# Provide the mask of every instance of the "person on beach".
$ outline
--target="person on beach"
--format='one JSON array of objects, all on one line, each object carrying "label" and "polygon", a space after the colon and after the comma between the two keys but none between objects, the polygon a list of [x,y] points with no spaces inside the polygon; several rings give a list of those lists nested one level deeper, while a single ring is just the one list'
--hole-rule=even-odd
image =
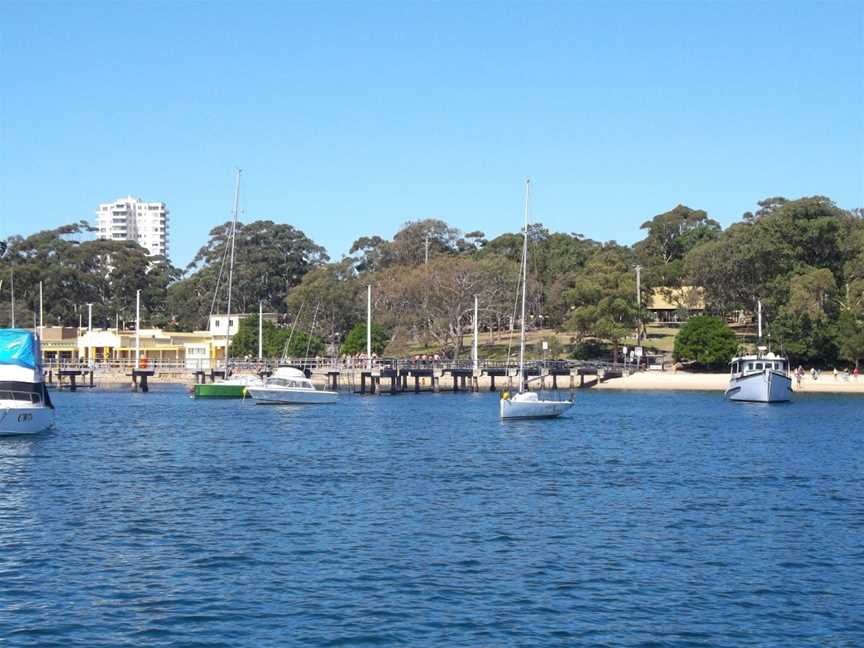
[{"label": "person on beach", "polygon": [[811,378],[814,382],[815,381],[819,378],[818,377],[817,371],[815,367],[811,367]]},{"label": "person on beach", "polygon": [[857,381],[859,374],[859,369],[857,366],[853,369],[852,373],[853,379]]}]

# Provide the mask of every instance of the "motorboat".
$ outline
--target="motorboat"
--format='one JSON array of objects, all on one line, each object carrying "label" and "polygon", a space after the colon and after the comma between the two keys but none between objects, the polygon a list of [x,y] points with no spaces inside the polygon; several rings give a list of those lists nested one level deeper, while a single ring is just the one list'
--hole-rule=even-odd
[{"label": "motorboat", "polygon": [[336,391],[317,390],[312,382],[303,371],[294,367],[279,367],[274,372],[261,386],[253,386],[246,389],[247,395],[260,404],[323,404],[336,402],[338,395]]},{"label": "motorboat", "polygon": [[193,396],[198,399],[202,398],[213,399],[239,399],[244,397],[248,388],[252,387],[263,386],[264,382],[259,378],[255,376],[244,376],[233,377],[223,380],[219,380],[209,384],[195,384]]},{"label": "motorboat", "polygon": [[500,400],[499,413],[501,419],[516,418],[549,418],[556,417],[569,409],[573,404],[573,400],[545,400],[540,398],[537,393],[528,391],[528,384],[525,377],[524,360],[525,353],[526,321],[527,265],[528,243],[528,212],[530,192],[530,180],[526,180],[524,214],[522,259],[520,276],[521,292],[521,314],[520,345],[518,374],[519,386],[518,393],[512,396],[507,392],[503,392]]},{"label": "motorboat", "polygon": [[37,434],[53,427],[55,411],[43,379],[39,338],[32,331],[24,329],[0,329],[0,436]]},{"label": "motorboat", "polygon": [[766,403],[790,401],[792,396],[792,381],[789,373],[787,360],[770,352],[765,353],[765,347],[759,347],[757,354],[733,358],[730,364],[730,381],[725,393],[728,399],[734,401],[759,402]]}]

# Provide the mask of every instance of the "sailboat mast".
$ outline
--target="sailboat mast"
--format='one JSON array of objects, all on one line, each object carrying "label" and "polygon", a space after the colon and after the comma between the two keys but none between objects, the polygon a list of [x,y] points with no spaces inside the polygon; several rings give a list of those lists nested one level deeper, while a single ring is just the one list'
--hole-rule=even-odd
[{"label": "sailboat mast", "polygon": [[231,307],[235,245],[236,231],[239,203],[240,178],[241,170],[237,168],[234,200],[232,224],[230,236],[230,253],[227,304],[227,316],[225,342],[225,378],[228,379],[229,365],[229,342],[231,323]]},{"label": "sailboat mast", "polygon": [[525,199],[524,206],[523,241],[523,246],[521,276],[522,289],[521,312],[520,348],[519,363],[519,388],[520,394],[524,389],[524,365],[526,322],[527,265],[528,239],[528,217],[530,186],[530,179],[526,179]]}]

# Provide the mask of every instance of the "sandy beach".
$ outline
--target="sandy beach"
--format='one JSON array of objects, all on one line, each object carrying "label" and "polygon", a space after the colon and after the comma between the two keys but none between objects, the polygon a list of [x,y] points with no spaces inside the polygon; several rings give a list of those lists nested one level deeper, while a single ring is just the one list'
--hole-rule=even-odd
[{"label": "sandy beach", "polygon": [[[594,387],[598,389],[621,390],[685,390],[724,391],[728,383],[729,377],[727,373],[690,373],[681,371],[649,372],[637,373],[629,376],[610,380]],[[822,377],[814,381],[808,375],[803,379],[799,387],[793,379],[793,390],[804,393],[835,393],[864,394],[864,377],[859,376],[857,380],[851,377],[846,381],[838,376],[836,382],[831,374],[823,373]]]}]

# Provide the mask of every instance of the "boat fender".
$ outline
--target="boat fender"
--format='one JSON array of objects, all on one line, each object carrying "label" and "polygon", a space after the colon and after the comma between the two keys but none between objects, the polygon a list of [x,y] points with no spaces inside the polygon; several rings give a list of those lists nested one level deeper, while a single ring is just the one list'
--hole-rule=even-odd
[{"label": "boat fender", "polygon": [[504,400],[508,400],[510,399],[510,395],[509,391],[506,391],[506,390],[502,392],[501,397]]}]

